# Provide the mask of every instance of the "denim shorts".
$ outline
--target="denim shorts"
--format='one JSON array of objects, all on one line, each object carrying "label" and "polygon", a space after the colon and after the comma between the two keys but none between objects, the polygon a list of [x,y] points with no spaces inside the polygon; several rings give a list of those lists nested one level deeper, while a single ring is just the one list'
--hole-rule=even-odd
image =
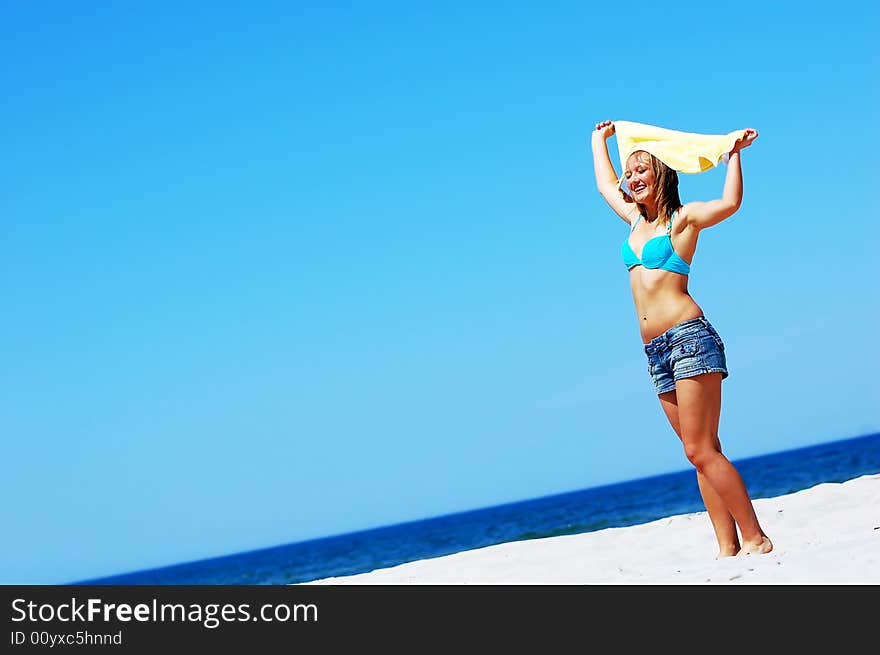
[{"label": "denim shorts", "polygon": [[729,375],[726,366],[725,347],[720,337],[714,328],[704,316],[677,324],[644,346],[649,365],[649,371],[657,394],[675,390],[675,382],[680,379],[708,373],[721,372],[723,380]]}]

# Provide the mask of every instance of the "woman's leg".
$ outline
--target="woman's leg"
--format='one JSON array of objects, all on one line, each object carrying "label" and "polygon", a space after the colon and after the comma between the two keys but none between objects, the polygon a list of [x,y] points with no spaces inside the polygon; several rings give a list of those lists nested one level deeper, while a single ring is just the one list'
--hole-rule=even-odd
[{"label": "woman's leg", "polygon": [[736,522],[742,538],[741,554],[770,552],[772,544],[761,528],[743,480],[736,469],[721,452],[718,432],[721,404],[721,373],[706,373],[676,381],[676,394],[680,434],[686,456],[714,490]]},{"label": "woman's leg", "polygon": [[[719,546],[719,552],[718,557],[735,556],[741,548],[734,519],[724,502],[702,473],[698,470],[696,475],[699,489],[713,527]],[[658,395],[661,406],[670,424],[677,435],[681,439],[676,392],[672,391]],[[716,433],[716,447],[720,452],[720,444],[717,440]]]}]

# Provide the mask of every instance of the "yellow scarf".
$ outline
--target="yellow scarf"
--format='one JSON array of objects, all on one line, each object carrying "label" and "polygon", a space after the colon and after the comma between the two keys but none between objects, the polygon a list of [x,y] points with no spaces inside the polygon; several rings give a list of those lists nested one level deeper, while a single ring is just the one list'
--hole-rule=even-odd
[{"label": "yellow scarf", "polygon": [[686,173],[700,173],[715,167],[745,133],[744,129],[721,135],[703,134],[683,132],[629,121],[614,121],[615,131],[621,163],[622,176],[625,170],[628,157],[636,150],[643,150],[655,156],[668,166],[679,172]]}]

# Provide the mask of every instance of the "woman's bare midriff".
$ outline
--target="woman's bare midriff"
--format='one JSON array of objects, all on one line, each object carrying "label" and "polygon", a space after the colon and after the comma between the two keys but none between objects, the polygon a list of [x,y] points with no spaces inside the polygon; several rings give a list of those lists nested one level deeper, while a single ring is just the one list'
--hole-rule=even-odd
[{"label": "woman's bare midriff", "polygon": [[646,344],[675,325],[703,315],[702,310],[687,292],[687,276],[660,269],[648,269],[638,264],[630,270],[630,282],[639,324],[642,341]]}]

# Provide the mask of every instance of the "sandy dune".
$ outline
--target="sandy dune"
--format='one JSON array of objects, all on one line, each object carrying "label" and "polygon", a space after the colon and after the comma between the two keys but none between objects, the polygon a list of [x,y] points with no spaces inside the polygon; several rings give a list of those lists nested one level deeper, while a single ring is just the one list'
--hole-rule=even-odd
[{"label": "sandy dune", "polygon": [[827,483],[786,495],[753,501],[763,528],[775,544],[772,553],[716,560],[717,547],[706,512],[673,516],[637,526],[606,529],[589,533],[506,543],[355,575],[318,580],[305,584],[487,584],[491,585],[540,584],[880,584],[880,473],[838,483]]}]

